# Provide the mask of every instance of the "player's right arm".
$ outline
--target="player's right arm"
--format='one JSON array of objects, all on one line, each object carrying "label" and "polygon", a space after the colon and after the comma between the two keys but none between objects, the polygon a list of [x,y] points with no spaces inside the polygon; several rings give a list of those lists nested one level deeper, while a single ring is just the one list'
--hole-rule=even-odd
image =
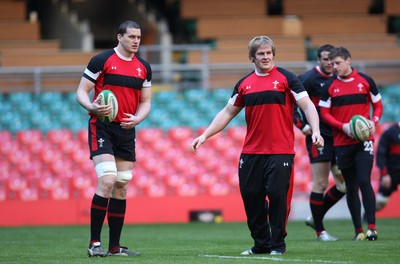
[{"label": "player's right arm", "polygon": [[209,138],[223,130],[236,115],[240,112],[242,108],[240,107],[235,106],[229,103],[214,117],[214,118],[210,125],[208,127],[200,136],[193,140],[192,144],[191,145],[191,149],[193,153],[196,153],[196,151],[200,146],[202,144]]},{"label": "player's right arm", "polygon": [[95,84],[91,81],[84,77],[82,77],[76,93],[76,98],[78,103],[89,112],[90,112],[97,115],[104,116],[108,114],[112,109],[111,110],[111,105],[100,105],[95,99],[92,103],[89,96],[90,91],[93,89]]}]

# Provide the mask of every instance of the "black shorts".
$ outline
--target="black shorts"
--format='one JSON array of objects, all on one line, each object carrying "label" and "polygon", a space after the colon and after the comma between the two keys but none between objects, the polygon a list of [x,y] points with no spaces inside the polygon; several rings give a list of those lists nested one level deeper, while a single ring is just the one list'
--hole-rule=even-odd
[{"label": "black shorts", "polygon": [[120,124],[112,122],[107,124],[103,122],[96,118],[91,118],[89,122],[88,136],[88,140],[90,149],[90,157],[91,159],[95,156],[103,154],[110,154],[121,159],[132,162],[136,161],[135,144],[135,128],[131,129],[125,129],[121,128]]},{"label": "black shorts", "polygon": [[312,137],[310,136],[306,136],[306,145],[309,157],[310,163],[327,162],[332,162],[332,164],[336,164],[336,157],[333,145],[333,137],[329,136],[323,136],[324,140],[324,146],[322,147],[316,147],[312,142]]},{"label": "black shorts", "polygon": [[366,142],[361,142],[357,144],[354,144],[346,146],[339,146],[335,147],[335,150],[337,158],[337,164],[340,170],[351,168],[357,165],[355,164],[364,164],[366,165],[370,163],[372,164],[374,159],[374,152],[373,141],[364,141]]}]

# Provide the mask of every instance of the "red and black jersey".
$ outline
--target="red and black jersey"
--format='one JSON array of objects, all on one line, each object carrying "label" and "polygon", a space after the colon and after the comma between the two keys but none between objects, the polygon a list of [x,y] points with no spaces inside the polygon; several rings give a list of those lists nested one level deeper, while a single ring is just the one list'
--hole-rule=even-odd
[{"label": "red and black jersey", "polygon": [[[378,122],[382,114],[382,109],[381,96],[378,88],[372,78],[353,69],[352,73],[345,78],[337,76],[334,78],[329,80],[322,91],[319,105],[321,109],[321,115],[325,122],[333,128],[334,146],[339,146],[357,144],[359,142],[345,134],[342,129],[344,123],[348,123],[354,115],[361,115],[368,119]],[[372,103],[373,109],[373,118],[370,118],[370,109]],[[373,140],[372,134],[369,140]]]},{"label": "red and black jersey", "polygon": [[[319,115],[320,115],[319,102],[321,94],[321,91],[325,84],[330,78],[335,78],[331,75],[327,75],[320,70],[318,66],[317,66],[312,69],[308,71],[303,74],[299,75],[299,78],[308,94],[311,100],[314,104],[316,108]],[[295,117],[295,125],[301,130],[308,122],[303,112],[295,106],[296,110],[294,113]],[[327,136],[332,137],[332,131],[331,127],[324,122],[320,116],[320,118],[320,132],[322,136]]]},{"label": "red and black jersey", "polygon": [[115,122],[121,122],[122,118],[127,117],[123,114],[126,113],[135,114],[138,106],[142,88],[150,88],[151,86],[152,71],[149,63],[136,55],[132,58],[127,58],[117,52],[116,49],[111,49],[100,53],[92,58],[82,76],[95,83],[94,96],[94,100],[102,90],[111,90],[115,95],[118,101],[118,114],[114,121]]},{"label": "red and black jersey", "polygon": [[380,138],[378,145],[376,159],[377,166],[379,167],[382,176],[388,174],[388,171],[400,171],[400,122],[394,124],[388,129],[383,132]]},{"label": "red and black jersey", "polygon": [[243,148],[242,153],[247,154],[294,154],[293,110],[295,101],[300,99],[307,95],[301,82],[294,74],[282,68],[275,66],[269,73],[263,74],[253,71],[239,81],[236,85],[230,98],[229,103],[235,106],[241,107],[245,107],[245,116],[247,124],[247,132]]}]

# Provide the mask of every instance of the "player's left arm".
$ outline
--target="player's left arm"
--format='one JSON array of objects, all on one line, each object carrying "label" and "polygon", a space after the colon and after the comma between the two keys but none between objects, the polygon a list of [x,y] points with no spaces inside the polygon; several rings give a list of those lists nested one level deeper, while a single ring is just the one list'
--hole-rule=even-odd
[{"label": "player's left arm", "polygon": [[141,90],[141,94],[139,100],[139,104],[137,110],[135,114],[125,113],[126,118],[123,118],[121,123],[121,127],[128,129],[130,129],[140,124],[148,115],[150,111],[151,107],[151,97],[152,93],[151,91],[151,87],[143,87]]},{"label": "player's left arm", "polygon": [[383,112],[383,107],[381,99],[381,95],[377,86],[373,79],[367,75],[366,75],[362,73],[360,75],[364,77],[368,83],[369,85],[369,94],[373,110],[372,117],[370,121],[369,120],[370,126],[370,131],[372,135],[375,131],[375,126],[379,121],[382,116]]},{"label": "player's left arm", "polygon": [[315,106],[310,99],[309,96],[305,96],[295,102],[299,107],[305,114],[309,124],[310,124],[312,131],[312,139],[314,144],[318,147],[320,147],[324,145],[324,141],[321,135],[320,136],[319,119],[318,113],[315,107]]}]

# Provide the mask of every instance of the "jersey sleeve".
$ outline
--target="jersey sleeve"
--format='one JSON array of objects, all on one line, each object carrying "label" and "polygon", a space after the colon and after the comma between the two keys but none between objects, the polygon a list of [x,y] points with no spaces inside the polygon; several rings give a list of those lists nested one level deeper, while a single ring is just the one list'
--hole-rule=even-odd
[{"label": "jersey sleeve", "polygon": [[96,83],[96,82],[102,71],[104,67],[106,60],[109,56],[104,52],[94,56],[89,62],[82,76],[94,83]]},{"label": "jersey sleeve", "polygon": [[140,57],[137,57],[138,59],[143,65],[146,69],[146,78],[143,83],[142,87],[145,88],[149,88],[151,87],[152,75],[152,69],[149,63]]},{"label": "jersey sleeve", "polygon": [[242,96],[240,95],[239,90],[240,86],[244,79],[243,77],[235,86],[233,90],[232,94],[228,102],[230,104],[234,106],[243,107],[244,107],[244,100]]},{"label": "jersey sleeve", "polygon": [[321,116],[322,120],[327,124],[332,127],[334,127],[340,130],[342,129],[343,125],[343,123],[339,121],[335,118],[332,115],[330,111],[331,105],[331,98],[329,92],[329,88],[332,82],[330,79],[324,86],[321,90],[321,95],[319,103]]}]

